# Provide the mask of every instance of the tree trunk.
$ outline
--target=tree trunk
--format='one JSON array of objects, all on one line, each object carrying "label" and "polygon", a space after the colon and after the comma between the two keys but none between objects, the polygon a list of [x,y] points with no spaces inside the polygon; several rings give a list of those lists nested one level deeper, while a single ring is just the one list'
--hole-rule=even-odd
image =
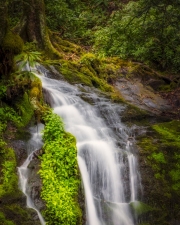
[{"label": "tree trunk", "polygon": [[48,31],[46,24],[45,13],[45,9],[44,0],[23,0],[24,10],[22,19],[19,27],[18,27],[14,30],[19,33],[19,34],[25,42],[35,42],[39,48],[45,50],[51,57],[55,57],[60,56],[59,52],[53,47],[49,38]]},{"label": "tree trunk", "polygon": [[7,31],[7,5],[5,0],[0,0],[0,45],[1,45],[5,35]]},{"label": "tree trunk", "polygon": [[47,35],[45,29],[46,25],[45,22],[45,18],[44,1],[42,0],[23,0],[24,10],[20,28],[19,33],[22,38],[26,41],[31,42],[35,42],[37,43],[39,47],[44,48],[45,46],[44,39],[43,37]]},{"label": "tree trunk", "polygon": [[12,67],[12,58],[10,53],[5,50],[4,51],[3,45],[4,39],[7,32],[8,23],[7,8],[7,2],[4,0],[0,0],[0,77],[1,79],[4,75],[6,76],[11,71]]}]

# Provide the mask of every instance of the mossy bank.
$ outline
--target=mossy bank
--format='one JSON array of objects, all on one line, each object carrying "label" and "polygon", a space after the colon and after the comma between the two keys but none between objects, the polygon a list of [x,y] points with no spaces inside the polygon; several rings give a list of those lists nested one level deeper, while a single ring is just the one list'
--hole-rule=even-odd
[{"label": "mossy bank", "polygon": [[139,144],[140,166],[142,179],[143,191],[143,201],[147,204],[154,209],[142,215],[141,219],[149,224],[156,224],[160,225],[177,224],[180,219],[179,207],[180,191],[180,177],[179,173],[180,165],[180,121],[173,121],[169,122],[166,122],[153,125],[150,127],[145,135],[139,139],[138,146]]}]

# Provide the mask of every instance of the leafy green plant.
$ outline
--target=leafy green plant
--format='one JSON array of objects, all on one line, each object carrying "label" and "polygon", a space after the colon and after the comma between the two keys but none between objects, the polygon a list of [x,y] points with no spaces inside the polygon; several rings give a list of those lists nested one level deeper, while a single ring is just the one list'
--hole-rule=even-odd
[{"label": "leafy green plant", "polygon": [[6,95],[7,88],[8,87],[2,84],[0,84],[0,99]]},{"label": "leafy green plant", "polygon": [[[17,189],[17,184],[18,180],[17,175],[15,172],[16,168],[16,162],[14,150],[10,148],[8,148],[6,143],[1,139],[1,145],[2,143],[3,141],[3,148],[4,150],[2,160],[3,158],[3,161],[1,165],[2,169],[2,174],[0,182],[0,197],[2,197],[4,195],[12,193],[15,191],[15,186]],[[1,149],[1,146],[0,147]]]},{"label": "leafy green plant", "polygon": [[77,202],[78,190],[80,183],[78,171],[77,160],[76,156],[77,152],[75,138],[70,134],[64,131],[63,123],[59,117],[51,112],[48,112],[44,117],[45,124],[45,128],[43,132],[44,147],[44,153],[41,158],[41,168],[39,172],[42,179],[43,185],[41,194],[42,198],[46,201],[46,208],[45,214],[46,220],[48,225],[55,224],[60,224],[65,225],[70,224],[72,225],[81,224],[81,212]]},{"label": "leafy green plant", "polygon": [[161,152],[155,153],[155,152],[152,154],[152,158],[158,163],[166,163],[166,161],[163,153]]},{"label": "leafy green plant", "polygon": [[56,31],[63,37],[68,39],[73,40],[77,43],[84,43],[89,44],[93,35],[93,29],[99,25],[106,22],[107,16],[106,18],[107,13],[104,7],[110,0],[87,0],[89,1],[73,0],[69,1],[65,0],[59,0],[61,1],[53,0],[45,0],[46,12],[47,18],[47,22],[48,26],[51,30]]},{"label": "leafy green plant", "polygon": [[23,52],[15,57],[15,61],[18,63],[20,63],[19,68],[20,71],[27,65],[29,69],[29,71],[31,71],[31,67],[34,67],[37,62],[40,61],[41,61],[40,54],[41,56],[41,53],[36,51],[23,51]]},{"label": "leafy green plant", "polygon": [[21,122],[21,117],[16,113],[14,109],[8,106],[6,106],[1,108],[0,109],[0,117],[2,122],[7,123],[8,121],[12,121],[13,122],[17,125],[19,125]]},{"label": "leafy green plant", "polygon": [[29,43],[31,44],[26,44],[22,53],[16,56],[15,55],[15,60],[18,65],[18,69],[14,74],[17,80],[22,80],[27,79],[31,81],[34,81],[35,77],[35,73],[32,70],[33,67],[39,62],[41,62],[41,53],[37,51],[34,50],[34,43]]}]

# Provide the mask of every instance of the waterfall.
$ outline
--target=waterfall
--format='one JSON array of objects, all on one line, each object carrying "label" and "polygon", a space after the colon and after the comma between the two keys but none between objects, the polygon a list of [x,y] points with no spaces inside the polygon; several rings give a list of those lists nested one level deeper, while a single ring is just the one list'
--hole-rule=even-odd
[{"label": "waterfall", "polygon": [[26,195],[26,199],[27,207],[30,208],[34,209],[37,213],[39,217],[39,219],[42,225],[45,225],[45,222],[41,214],[37,208],[36,207],[27,191],[28,185],[28,179],[29,171],[28,166],[33,158],[34,154],[35,151],[40,149],[41,148],[43,144],[42,141],[41,132],[43,128],[43,126],[42,124],[38,124],[37,126],[31,128],[30,133],[31,131],[31,137],[29,141],[28,140],[27,148],[28,156],[24,163],[19,167],[18,166],[19,180],[20,188],[25,195]]},{"label": "waterfall", "polygon": [[[55,113],[62,117],[65,125],[65,129],[76,137],[78,153],[78,162],[84,186],[86,203],[86,216],[87,220],[86,225],[134,225],[135,221],[132,215],[129,203],[137,200],[138,186],[137,165],[137,161],[133,151],[133,147],[132,142],[134,133],[133,128],[129,128],[121,122],[121,112],[124,110],[125,106],[113,103],[109,100],[93,91],[89,88],[82,86],[73,86],[63,81],[54,80],[46,77],[47,70],[40,68],[41,72],[46,76],[39,76],[42,82],[43,88],[48,95],[48,102],[54,110]],[[81,99],[88,99],[89,104]]]}]

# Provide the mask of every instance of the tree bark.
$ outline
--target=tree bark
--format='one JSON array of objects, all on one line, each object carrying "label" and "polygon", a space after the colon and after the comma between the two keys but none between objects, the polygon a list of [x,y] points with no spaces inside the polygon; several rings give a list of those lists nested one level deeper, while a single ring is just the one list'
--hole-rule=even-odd
[{"label": "tree bark", "polygon": [[7,17],[7,5],[5,0],[0,0],[0,45],[1,45],[5,35],[7,31],[7,24],[8,26]]},{"label": "tree bark", "polygon": [[45,47],[43,42],[43,35],[47,35],[45,34],[47,33],[43,34],[44,27],[46,27],[45,20],[45,19],[44,0],[24,0],[23,2],[24,6],[23,25],[23,27],[21,27],[20,35],[24,38],[23,39],[28,41],[29,42],[35,42],[41,47]]},{"label": "tree bark", "polygon": [[3,48],[3,44],[4,38],[7,32],[8,23],[7,8],[7,2],[3,0],[0,0],[0,78],[2,78],[2,76],[6,75],[11,71],[12,65],[11,67],[12,62],[12,58]]},{"label": "tree bark", "polygon": [[59,57],[60,55],[58,51],[53,47],[49,38],[48,30],[46,25],[45,10],[44,0],[23,0],[23,17],[21,21],[19,26],[15,30],[21,37],[25,42],[35,42],[39,48],[44,50],[52,57]]}]

